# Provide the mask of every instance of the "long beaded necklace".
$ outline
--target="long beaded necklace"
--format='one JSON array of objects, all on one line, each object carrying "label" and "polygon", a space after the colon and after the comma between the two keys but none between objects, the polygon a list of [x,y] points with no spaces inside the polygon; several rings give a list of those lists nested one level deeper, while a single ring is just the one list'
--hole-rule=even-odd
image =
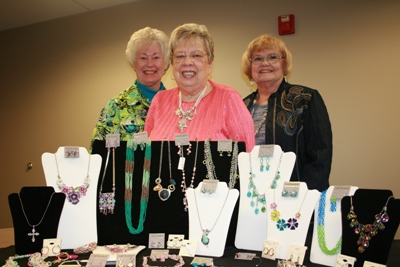
[{"label": "long beaded necklace", "polygon": [[104,193],[102,193],[103,184],[109,160],[110,153],[110,149],[108,147],[108,150],[105,164],[100,187],[99,198],[99,208],[100,212],[106,215],[109,213],[113,214],[115,206],[115,190],[116,192],[115,183],[115,148],[112,148],[113,153],[112,172],[112,192]]},{"label": "long beaded necklace", "polygon": [[172,178],[171,161],[171,156],[170,143],[171,142],[167,141],[168,145],[168,157],[169,163],[168,161],[169,171],[169,176],[170,176],[169,180],[170,184],[169,183],[168,188],[163,188],[161,184],[162,180],[161,177],[162,161],[163,153],[163,149],[164,139],[161,143],[160,155],[159,172],[158,178],[155,181],[156,185],[153,189],[154,191],[158,191],[158,195],[160,199],[160,200],[165,201],[170,197],[172,192],[176,190],[175,189],[176,181]]},{"label": "long beaded necklace", "polygon": [[349,225],[352,228],[354,228],[354,233],[359,236],[358,241],[357,239],[358,251],[359,253],[363,253],[368,246],[369,248],[369,243],[373,236],[377,235],[379,230],[384,230],[385,228],[384,223],[387,223],[389,221],[389,217],[387,213],[387,207],[389,200],[394,196],[389,196],[387,200],[380,213],[379,213],[374,216],[375,220],[372,224],[364,224],[360,223],[357,219],[357,215],[354,209],[352,196],[350,196],[350,200],[351,204],[350,210],[346,218],[351,221]]},{"label": "long beaded necklace", "polygon": [[6,260],[6,264],[1,267],[19,267],[19,263],[14,260],[25,258],[29,258],[28,262],[28,266],[35,267],[48,267],[52,265],[51,261],[45,261],[46,257],[45,255],[41,255],[41,253],[37,252],[36,252],[32,254],[20,255],[11,256]]},{"label": "long beaded necklace", "polygon": [[66,186],[60,175],[57,157],[56,153],[55,155],[54,153],[57,172],[57,179],[58,177],[57,184],[58,188],[66,195],[69,202],[75,205],[80,202],[79,201],[81,197],[81,196],[85,196],[88,189],[90,185],[90,179],[89,175],[90,165],[90,160],[91,156],[89,154],[87,173],[82,185],[76,187],[70,186]]},{"label": "long beaded necklace", "polygon": [[341,249],[342,243],[342,237],[340,237],[336,244],[332,249],[328,249],[326,242],[325,231],[325,215],[326,195],[327,191],[326,190],[321,193],[319,203],[317,217],[317,223],[318,223],[317,227],[318,243],[321,250],[324,254],[329,255],[335,255],[339,253]]},{"label": "long beaded necklace", "polygon": [[196,206],[196,209],[199,221],[200,227],[202,231],[202,233],[201,242],[206,246],[208,246],[210,239],[208,236],[209,233],[213,230],[217,223],[221,215],[224,208],[229,195],[230,190],[228,188],[228,192],[224,200],[223,204],[219,213],[214,223],[210,229],[204,229],[202,225],[201,218],[199,211],[199,207],[197,203],[196,191],[193,192]]},{"label": "long beaded necklace", "polygon": [[205,87],[198,97],[195,103],[189,110],[185,111],[183,110],[182,103],[182,95],[180,89],[179,92],[179,106],[175,113],[178,116],[179,120],[177,127],[182,133],[185,127],[186,129],[187,127],[187,121],[191,121],[196,114],[196,109],[197,107],[204,95],[209,83],[207,82],[206,86]]},{"label": "long beaded necklace", "polygon": [[27,235],[32,237],[32,242],[35,242],[35,236],[39,236],[39,232],[36,232],[35,227],[39,226],[42,222],[46,214],[52,200],[53,196],[55,192],[53,192],[48,202],[45,210],[40,220],[37,224],[32,225],[29,221],[27,217],[21,197],[19,193],[18,194],[19,200],[21,205],[22,211],[26,220],[26,221],[31,228],[32,226],[32,230],[30,234],[29,232]]},{"label": "long beaded necklace", "polygon": [[[184,210],[187,211],[188,211],[187,193],[187,189],[186,182],[185,171],[183,167],[182,169],[182,180],[181,185],[182,191],[184,195],[183,200]],[[194,183],[196,171],[197,162],[198,150],[198,140],[196,137],[196,150],[195,155],[194,164],[192,172],[191,182],[190,183],[189,188],[193,188],[194,187]]]},{"label": "long beaded necklace", "polygon": [[125,174],[125,217],[127,226],[131,234],[138,234],[142,232],[145,219],[146,219],[146,213],[148,201],[149,193],[150,168],[151,160],[151,143],[150,139],[147,143],[143,143],[139,145],[143,151],[145,148],[145,155],[143,167],[142,188],[141,196],[140,201],[140,212],[138,221],[138,225],[136,229],[132,226],[132,183],[134,167],[134,152],[136,151],[138,144],[133,141],[135,140],[131,139],[127,141],[126,155]]}]

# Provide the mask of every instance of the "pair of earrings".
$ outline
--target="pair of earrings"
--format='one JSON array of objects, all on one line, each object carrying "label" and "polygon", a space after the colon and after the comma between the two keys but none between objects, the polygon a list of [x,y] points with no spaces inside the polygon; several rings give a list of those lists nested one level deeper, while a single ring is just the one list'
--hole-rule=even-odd
[{"label": "pair of earrings", "polygon": [[293,197],[297,197],[298,195],[298,191],[296,190],[292,190],[289,192],[288,190],[284,189],[281,194],[283,198],[284,197],[289,197],[287,196]]},{"label": "pair of earrings", "polygon": [[219,156],[222,157],[223,157],[223,153],[226,152],[228,157],[231,157],[231,151],[219,151]]},{"label": "pair of earrings", "polygon": [[266,162],[264,166],[264,157],[262,156],[260,156],[260,171],[263,172],[265,167],[266,172],[267,171],[269,171],[270,167],[270,157],[268,156],[265,157]]}]

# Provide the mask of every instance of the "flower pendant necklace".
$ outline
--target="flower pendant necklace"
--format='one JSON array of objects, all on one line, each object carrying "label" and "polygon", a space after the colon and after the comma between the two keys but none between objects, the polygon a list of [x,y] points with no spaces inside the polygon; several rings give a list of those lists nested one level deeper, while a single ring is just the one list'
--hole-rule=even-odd
[{"label": "flower pendant necklace", "polygon": [[179,106],[175,113],[178,116],[179,120],[177,127],[182,133],[184,130],[184,128],[187,128],[187,121],[191,121],[196,114],[196,109],[199,103],[203,97],[207,88],[209,83],[207,81],[207,83],[205,87],[198,97],[195,103],[189,110],[185,111],[183,110],[182,103],[182,95],[180,89],[179,92]]},{"label": "flower pendant necklace", "polygon": [[350,210],[346,218],[351,221],[349,225],[352,228],[354,228],[354,233],[359,236],[357,243],[358,247],[358,252],[363,253],[368,246],[369,248],[369,243],[373,236],[377,235],[379,230],[384,230],[385,228],[384,223],[387,223],[389,221],[389,217],[387,213],[387,207],[389,200],[394,196],[389,196],[387,200],[380,213],[379,213],[374,216],[375,220],[372,224],[364,224],[360,223],[357,219],[357,215],[355,212],[353,204],[352,196],[350,196],[350,200],[351,204]]},{"label": "flower pendant necklace", "polygon": [[30,223],[27,217],[22,201],[20,194],[18,192],[18,195],[22,210],[24,216],[29,226],[32,227],[32,231],[26,235],[33,237],[31,238],[32,242],[35,242],[35,236],[38,236],[39,234],[40,233],[36,231],[35,227],[39,226],[42,222],[46,214],[52,200],[53,196],[56,193],[54,192],[53,192],[48,202],[45,210],[40,220],[37,224],[33,225]]},{"label": "flower pendant necklace", "polygon": [[90,184],[89,169],[90,171],[90,160],[91,156],[89,154],[87,173],[82,185],[76,187],[70,186],[65,185],[64,181],[62,180],[60,175],[57,157],[56,153],[55,156],[55,160],[57,171],[57,185],[61,192],[65,194],[69,202],[75,205],[80,202],[79,201],[81,197],[81,196],[85,196],[88,188],[89,188]]},{"label": "flower pendant necklace", "polygon": [[214,223],[210,229],[204,229],[202,225],[201,218],[199,211],[199,207],[197,203],[196,190],[194,190],[194,196],[196,207],[196,209],[199,221],[200,227],[202,231],[201,241],[203,245],[208,246],[209,242],[210,242],[210,238],[208,237],[209,233],[213,230],[217,223],[221,215],[224,208],[229,195],[230,190],[228,188],[228,191],[220,211]]},{"label": "flower pendant necklace", "polygon": [[153,191],[158,191],[158,195],[160,199],[160,200],[164,201],[168,200],[171,195],[171,193],[176,190],[175,189],[176,181],[172,178],[171,161],[171,156],[170,143],[171,142],[167,141],[168,145],[168,157],[169,163],[168,161],[169,167],[169,176],[170,176],[169,180],[170,184],[169,183],[168,188],[163,188],[161,184],[162,181],[161,176],[162,163],[163,153],[163,147],[165,139],[161,142],[160,157],[159,170],[159,174],[158,177],[155,181],[156,185],[153,189]]}]

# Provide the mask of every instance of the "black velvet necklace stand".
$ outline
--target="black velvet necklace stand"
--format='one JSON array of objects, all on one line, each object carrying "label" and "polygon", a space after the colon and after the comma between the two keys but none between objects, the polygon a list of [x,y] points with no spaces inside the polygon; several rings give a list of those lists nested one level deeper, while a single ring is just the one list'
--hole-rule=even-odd
[{"label": "black velvet necklace stand", "polygon": [[[11,193],[8,198],[14,227],[15,247],[15,252],[19,255],[27,254],[41,251],[43,244],[43,239],[53,238],[57,238],[57,233],[59,221],[65,200],[65,194],[61,193],[54,193],[54,188],[52,187],[22,187],[19,193],[20,197],[19,199],[18,193]],[[28,224],[35,225],[35,230],[38,235],[35,235],[35,242],[32,242],[32,227]],[[46,211],[47,205],[48,206],[47,213]],[[24,214],[23,209],[24,209],[26,216]]]},{"label": "black velvet necklace stand", "polygon": [[[359,253],[357,242],[359,235],[354,234],[354,228],[350,228],[350,220],[346,219],[351,207],[350,197],[347,196],[342,199],[341,205],[342,209],[342,245],[341,254],[357,258],[357,260],[354,267],[363,267],[364,261],[368,261],[381,264],[386,265],[388,260],[390,249],[400,222],[400,199],[391,198],[388,203],[387,208],[387,213],[389,217],[389,221],[385,224],[385,230],[378,230],[377,235],[373,236],[370,241],[368,246],[363,253]],[[389,190],[357,189],[352,199],[355,213],[359,222],[363,224],[372,224],[375,220],[375,215],[381,212],[388,198],[394,194]]]},{"label": "black velvet necklace stand", "polygon": [[[97,216],[98,244],[103,245],[128,243],[147,246],[149,233],[165,233],[166,241],[169,234],[184,234],[188,240],[188,214],[184,209],[183,200],[184,194],[181,189],[182,171],[178,169],[179,156],[177,147],[174,141],[170,141],[172,178],[176,180],[176,188],[167,201],[160,200],[158,192],[154,191],[155,181],[159,174],[159,169],[161,141],[152,141],[152,154],[150,172],[149,199],[143,233],[133,235],[129,233],[125,219],[124,193],[125,185],[125,174],[126,142],[122,140],[120,146],[115,150],[116,188],[116,201],[114,214],[104,215],[98,211]],[[137,229],[140,209],[139,205],[142,188],[142,181],[144,152],[138,147],[134,154],[135,158],[132,189],[132,226]],[[217,178],[228,183],[231,163],[231,159],[226,152],[221,157],[217,149],[217,141],[211,141],[210,145]],[[199,141],[194,188],[206,178],[207,170],[203,163],[204,157],[204,141]],[[186,150],[188,146],[184,146],[186,187],[190,185],[196,150],[196,142],[192,141],[191,153],[188,155]],[[161,176],[163,188],[167,188],[169,184],[168,146],[165,141],[164,146]],[[105,141],[95,140],[92,150],[92,154],[100,154],[103,159],[100,175],[100,181],[103,174],[107,150],[105,146]],[[237,223],[238,205],[236,203],[227,237],[227,245],[233,245]],[[111,192],[112,182],[112,158],[110,158],[105,177],[102,192]],[[246,150],[244,142],[238,142],[239,153]],[[235,188],[239,188],[238,179]]]}]

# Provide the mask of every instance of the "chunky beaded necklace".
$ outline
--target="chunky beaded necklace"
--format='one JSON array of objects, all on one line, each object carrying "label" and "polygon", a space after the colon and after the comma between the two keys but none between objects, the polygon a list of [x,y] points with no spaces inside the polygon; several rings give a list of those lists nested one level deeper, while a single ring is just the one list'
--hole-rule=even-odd
[{"label": "chunky beaded necklace", "polygon": [[339,253],[341,249],[342,243],[342,237],[340,237],[336,244],[332,249],[328,249],[326,242],[325,233],[325,213],[326,195],[327,191],[326,190],[321,193],[319,203],[317,217],[317,223],[318,223],[317,227],[318,243],[321,250],[324,254],[329,255],[335,255]]},{"label": "chunky beaded necklace", "polygon": [[70,186],[66,186],[60,175],[58,163],[56,154],[54,154],[55,156],[55,160],[57,171],[57,179],[58,177],[57,184],[58,188],[66,195],[69,202],[75,205],[78,203],[81,196],[85,196],[88,188],[89,188],[90,184],[89,170],[90,168],[90,160],[91,156],[89,154],[89,160],[88,164],[87,173],[82,185],[76,187]]},{"label": "chunky beaded necklace", "polygon": [[143,151],[145,148],[145,155],[143,167],[142,188],[140,203],[140,212],[139,216],[138,225],[136,229],[132,226],[132,183],[134,167],[134,152],[136,151],[138,144],[133,141],[135,140],[131,139],[127,141],[126,155],[125,174],[125,217],[127,226],[131,234],[138,234],[142,232],[145,219],[146,219],[146,213],[148,201],[149,193],[150,168],[151,158],[151,142],[149,139],[148,143],[143,143],[139,145]]},{"label": "chunky beaded necklace", "polygon": [[364,224],[360,223],[357,219],[357,215],[354,209],[352,196],[350,196],[350,200],[351,204],[350,210],[346,218],[351,221],[349,225],[352,228],[354,228],[354,233],[359,236],[358,241],[357,239],[358,251],[359,253],[363,253],[368,246],[369,248],[369,243],[372,237],[378,234],[378,230],[384,230],[385,228],[384,223],[387,223],[389,221],[389,217],[387,213],[387,207],[389,200],[394,196],[389,196],[387,200],[380,213],[379,213],[374,216],[375,220],[372,224]]}]

